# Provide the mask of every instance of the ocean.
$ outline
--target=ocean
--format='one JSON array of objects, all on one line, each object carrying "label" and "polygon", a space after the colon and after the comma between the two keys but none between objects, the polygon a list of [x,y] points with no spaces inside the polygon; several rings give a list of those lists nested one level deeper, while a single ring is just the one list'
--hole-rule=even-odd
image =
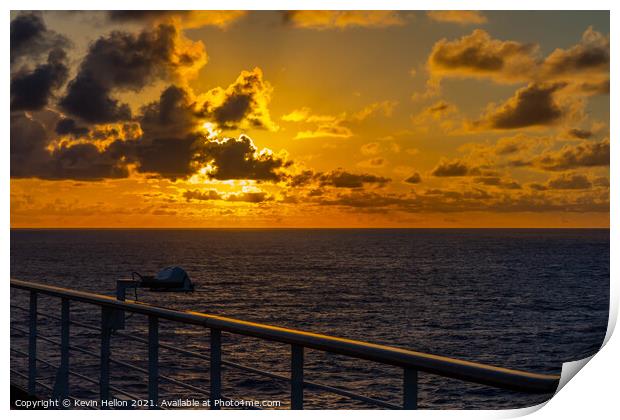
[{"label": "ocean", "polygon": [[[183,266],[199,289],[193,294],[161,294],[139,291],[139,300],[162,306],[202,312],[404,348],[539,373],[560,373],[563,362],[584,358],[598,351],[604,338],[608,322],[610,261],[609,229],[561,229],[214,229],[206,230],[11,230],[11,278],[113,295],[116,279],[129,278],[132,270],[149,275],[168,265]],[[307,350],[304,378],[398,404],[401,400],[402,370],[378,364]],[[547,400],[551,395],[526,395],[419,373],[419,409],[474,409],[521,408]],[[223,359],[289,376],[290,346],[223,333]],[[280,399],[285,409],[289,398],[288,383],[227,368],[223,372],[223,395],[237,399]],[[208,364],[161,349],[161,373],[208,390]],[[209,331],[161,321],[161,341],[208,355]],[[374,407],[320,391],[305,390],[305,408],[357,409]],[[112,385],[147,398],[144,374],[112,365]],[[146,368],[147,350],[143,344],[113,336],[112,354]],[[98,373],[98,359],[72,352],[71,368],[96,379]],[[71,343],[99,352],[99,336],[90,330],[72,327]],[[78,303],[72,307],[72,318],[99,326],[100,310]],[[99,389],[72,376],[71,395],[94,399]],[[159,398],[198,398],[202,396],[162,382]],[[127,321],[127,330],[146,338],[146,325],[142,316],[136,315]],[[40,333],[59,339],[57,320],[41,318]],[[60,316],[60,306],[57,298],[41,298],[41,311]],[[39,340],[41,356],[57,363],[58,347]],[[11,290],[11,303],[27,307],[27,293]],[[24,312],[12,308],[11,323],[26,328]],[[25,372],[25,358],[12,352],[11,367]],[[11,346],[26,350],[24,336],[14,330]],[[54,370],[42,367],[39,372],[43,380],[53,384]]]}]

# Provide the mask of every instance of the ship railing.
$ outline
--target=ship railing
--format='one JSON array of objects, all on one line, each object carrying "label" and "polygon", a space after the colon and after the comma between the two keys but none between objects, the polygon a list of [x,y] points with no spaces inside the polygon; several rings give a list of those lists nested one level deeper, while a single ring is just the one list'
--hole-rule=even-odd
[{"label": "ship railing", "polygon": [[[166,382],[205,396],[212,402],[227,399],[222,394],[222,367],[228,367],[287,382],[290,387],[290,409],[304,409],[304,389],[316,389],[379,407],[393,409],[418,409],[418,371],[506,390],[535,394],[550,394],[556,391],[560,376],[527,372],[404,349],[246,321],[198,312],[173,310],[130,300],[121,301],[113,297],[37,283],[11,279],[11,288],[29,291],[29,308],[11,304],[11,308],[26,311],[28,316],[28,329],[11,324],[11,329],[28,337],[28,352],[12,347],[12,352],[27,358],[27,375],[12,369],[11,373],[26,379],[28,394],[36,395],[38,385],[50,390],[59,398],[72,398],[69,392],[69,376],[73,375],[98,387],[100,400],[110,400],[111,393],[123,395],[133,400],[144,399],[110,384],[110,372],[113,365],[139,372],[147,376],[149,408],[158,408],[160,382]],[[402,403],[398,404],[362,395],[343,389],[304,379],[304,349],[310,349],[385,364],[402,369]],[[290,376],[285,376],[222,359],[222,332],[240,335],[290,345]],[[159,373],[159,351],[163,348],[209,363],[209,389],[204,389]],[[164,320],[203,327],[210,330],[210,347],[208,355],[161,343],[159,337],[159,320]],[[145,344],[148,348],[148,369],[111,357],[110,344],[113,335]],[[122,311],[148,316],[148,339],[119,331],[113,331],[114,318]],[[97,331],[100,337],[99,353],[70,344],[70,328],[71,324]],[[72,351],[99,358],[99,377],[94,379],[70,369],[70,355]],[[101,323],[99,327],[71,319],[71,302],[79,302],[101,307]],[[38,339],[60,347],[60,364],[56,365],[36,355]],[[38,333],[38,317],[46,317],[60,321],[60,340]],[[61,299],[60,315],[44,314],[38,310],[38,295],[52,296]],[[54,388],[42,383],[37,377],[38,363],[57,370]],[[216,409],[221,406],[212,403],[209,408]]]}]

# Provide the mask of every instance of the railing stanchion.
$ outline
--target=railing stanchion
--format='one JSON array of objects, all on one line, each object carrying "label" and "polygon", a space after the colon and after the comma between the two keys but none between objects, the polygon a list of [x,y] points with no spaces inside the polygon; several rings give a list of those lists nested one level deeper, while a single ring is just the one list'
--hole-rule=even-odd
[{"label": "railing stanchion", "polygon": [[29,395],[34,396],[36,395],[36,385],[37,363],[36,357],[37,347],[37,291],[30,291],[29,320],[29,341],[28,364],[28,391]]},{"label": "railing stanchion", "polygon": [[61,346],[60,365],[57,374],[54,389],[54,394],[57,398],[66,399],[69,394],[69,359],[70,345],[69,341],[70,333],[70,299],[63,297],[61,303]]},{"label": "railing stanchion", "polygon": [[[106,401],[110,400],[110,358],[111,354],[110,349],[111,329],[113,314],[113,310],[102,305],[101,316],[101,337],[100,360],[100,401]],[[107,405],[101,404],[101,409],[107,409]]]},{"label": "railing stanchion", "polygon": [[211,355],[210,364],[210,395],[211,409],[220,409],[219,405],[215,404],[216,400],[221,399],[221,330],[212,328],[210,331],[210,351]]},{"label": "railing stanchion", "polygon": [[[14,304],[9,305],[28,314],[28,329],[11,325],[11,329],[19,332],[28,341],[26,350],[12,347],[11,351],[26,357],[28,373],[11,369],[11,373],[27,380],[27,391],[33,394],[41,387],[52,390],[52,398],[65,399],[69,397],[69,375],[73,374],[87,381],[98,382],[101,401],[109,401],[111,392],[118,392],[131,398],[131,394],[110,385],[110,362],[136,370],[148,377],[148,394],[154,408],[158,408],[158,381],[166,381],[201,394],[207,394],[205,390],[159,373],[158,368],[159,347],[177,351],[183,354],[210,361],[210,405],[212,409],[222,408],[222,365],[289,382],[292,409],[302,409],[304,405],[304,387],[313,388],[388,408],[418,409],[418,371],[450,378],[518,392],[537,394],[551,394],[558,388],[559,375],[540,374],[504,368],[404,349],[262,324],[197,312],[181,311],[114,299],[108,296],[11,279],[11,288],[30,292],[29,308]],[[305,348],[396,366],[402,368],[402,403],[398,405],[322,384],[304,381],[304,356]],[[291,347],[291,376],[267,372],[222,359],[222,331],[233,334],[252,337],[273,342],[286,343]],[[149,317],[149,339],[135,337],[127,333],[119,334],[148,345],[148,370],[111,357],[110,344],[112,333],[116,330],[115,315],[118,310]],[[159,319],[197,326],[210,330],[210,356],[204,355],[159,342]],[[72,301],[101,307],[101,342],[100,355],[83,347],[70,345],[70,323],[91,330],[100,330],[97,326],[71,320],[70,306]],[[70,352],[78,352],[100,358],[100,381],[70,370]],[[61,316],[38,312],[38,298],[41,294],[61,299]],[[36,345],[41,340],[60,347],[60,364],[56,365],[37,357],[41,352]],[[42,318],[60,321],[60,340],[38,333],[37,321]],[[37,366],[43,365],[57,370],[53,387],[37,382]]]},{"label": "railing stanchion", "polygon": [[149,397],[150,402],[149,407],[153,409],[157,408],[158,404],[158,385],[159,381],[158,364],[159,340],[158,317],[154,315],[149,315],[149,342],[148,346],[149,352],[148,366],[149,376],[149,381],[148,385]]},{"label": "railing stanchion", "polygon": [[299,410],[303,409],[304,400],[303,368],[304,360],[304,350],[303,346],[295,345],[291,345],[291,409],[295,410]]},{"label": "railing stanchion", "polygon": [[410,368],[404,368],[403,387],[403,409],[408,410],[417,410],[418,376],[418,371],[414,369]]}]

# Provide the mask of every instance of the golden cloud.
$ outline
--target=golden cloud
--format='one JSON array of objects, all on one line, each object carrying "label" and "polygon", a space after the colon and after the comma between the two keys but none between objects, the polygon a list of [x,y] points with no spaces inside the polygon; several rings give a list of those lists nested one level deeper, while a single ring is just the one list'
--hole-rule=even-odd
[{"label": "golden cloud", "polygon": [[570,102],[562,103],[558,101],[556,93],[567,85],[562,83],[548,84],[539,84],[533,83],[516,91],[514,95],[502,104],[498,106],[490,106],[486,113],[481,120],[468,124],[469,128],[475,129],[496,129],[501,130],[555,125],[567,115],[575,110],[570,108],[576,104]]},{"label": "golden cloud", "polygon": [[435,44],[428,59],[427,66],[433,78],[451,77],[470,78],[490,78],[501,83],[512,83],[524,80],[532,73],[532,69],[536,67],[538,47],[534,44],[527,44],[514,41],[505,41],[494,39],[484,30],[476,29],[470,34],[452,41],[443,38]]},{"label": "golden cloud", "polygon": [[268,107],[273,89],[270,83],[264,80],[262,70],[257,67],[250,71],[242,71],[236,80],[225,89],[218,87],[199,95],[196,100],[201,103],[199,112],[202,117],[217,124],[221,129],[248,128],[263,128],[272,131],[276,131],[280,128],[272,121]]},{"label": "golden cloud", "polygon": [[113,21],[124,22],[139,22],[152,24],[167,23],[174,23],[182,28],[189,29],[197,28],[205,26],[215,26],[224,29],[247,14],[247,12],[235,10],[231,11],[224,10],[196,11],[173,10],[169,11],[161,10],[117,10],[108,12],[108,18]]},{"label": "golden cloud", "polygon": [[405,24],[405,20],[400,12],[383,10],[375,11],[353,11],[314,10],[302,11],[287,11],[285,15],[285,20],[297,28],[317,29],[321,30],[328,29],[344,29],[352,27],[357,27],[378,28],[390,26],[399,26]]},{"label": "golden cloud", "polygon": [[516,83],[520,82],[541,83],[563,82],[567,84],[567,89],[575,93],[590,95],[609,93],[609,68],[610,64],[609,37],[602,34],[589,27],[583,34],[580,42],[567,49],[556,49],[544,59],[540,57],[538,45],[506,40],[493,39],[485,30],[477,29],[470,34],[454,40],[443,39],[435,43],[427,61],[427,68],[430,75],[425,92],[414,94],[414,98],[428,98],[438,94],[440,90],[440,81],[444,78],[486,78],[498,83]]},{"label": "golden cloud", "polygon": [[432,20],[440,22],[454,23],[462,25],[479,24],[483,24],[487,22],[487,19],[482,12],[478,11],[452,10],[444,10],[440,11],[429,11],[425,14]]}]

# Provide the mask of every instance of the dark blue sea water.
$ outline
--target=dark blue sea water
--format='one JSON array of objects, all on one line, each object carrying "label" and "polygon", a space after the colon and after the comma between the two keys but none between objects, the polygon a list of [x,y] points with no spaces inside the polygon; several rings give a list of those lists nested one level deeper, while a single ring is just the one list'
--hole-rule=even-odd
[{"label": "dark blue sea water", "polygon": [[[563,362],[582,358],[597,352],[606,333],[609,301],[609,230],[436,230],[375,229],[364,230],[11,230],[11,277],[113,295],[116,279],[128,277],[132,270],[147,274],[169,265],[180,265],[187,270],[202,292],[174,296],[140,292],[139,299],[159,305],[204,312],[394,346],[540,373],[559,373]],[[305,378],[400,404],[402,371],[374,363],[307,351]],[[517,408],[536,404],[550,398],[503,391],[420,373],[419,408]],[[223,358],[289,376],[289,346],[223,334]],[[223,392],[229,398],[280,399],[285,407],[288,403],[288,384],[230,369],[224,369]],[[208,365],[162,349],[162,373],[208,389]],[[161,340],[208,354],[208,331],[162,322]],[[373,408],[364,404],[314,390],[306,390],[306,408]],[[112,385],[146,397],[145,376],[113,365]],[[147,349],[141,344],[113,337],[113,355],[146,367]],[[71,368],[97,379],[98,359],[74,353]],[[98,352],[98,334],[76,327],[72,331],[71,342]],[[73,305],[72,316],[82,322],[99,324],[99,311],[85,305]],[[162,382],[160,398],[202,397]],[[71,394],[96,398],[96,388],[73,377]],[[128,321],[128,330],[145,337],[146,325],[138,314]],[[58,338],[59,328],[55,320],[45,320],[39,332]],[[58,349],[40,341],[41,356],[57,362]],[[59,301],[45,297],[41,309],[59,316]],[[25,304],[25,293],[12,290],[12,303]],[[24,370],[23,358],[12,353],[12,367]],[[26,320],[20,311],[12,310],[12,322],[16,325]],[[12,346],[24,348],[24,340],[17,332],[12,337]],[[42,368],[40,373],[51,385],[55,371]]]}]

